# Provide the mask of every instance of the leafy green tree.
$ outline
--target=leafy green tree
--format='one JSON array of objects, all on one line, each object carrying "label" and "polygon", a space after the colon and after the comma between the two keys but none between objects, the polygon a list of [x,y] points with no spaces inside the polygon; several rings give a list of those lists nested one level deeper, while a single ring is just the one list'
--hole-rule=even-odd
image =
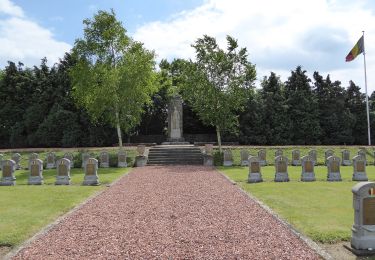
[{"label": "leafy green tree", "polygon": [[238,112],[242,110],[252,92],[254,81],[256,77],[255,66],[249,62],[246,48],[238,48],[238,42],[233,38],[227,35],[227,50],[222,50],[218,45],[215,38],[205,35],[204,37],[197,40],[193,46],[196,52],[196,61],[185,64],[183,86],[183,98],[188,101],[203,123],[216,127],[217,139],[220,151],[221,153],[221,137],[222,131],[226,131],[233,132],[237,130],[238,120]]},{"label": "leafy green tree", "polygon": [[116,127],[120,147],[122,145],[122,135],[121,128],[126,134],[140,123],[142,113],[145,104],[151,101],[150,96],[158,89],[155,83],[154,60],[154,53],[145,49],[141,43],[134,41],[126,35],[126,31],[121,22],[117,21],[114,11],[109,12],[101,11],[94,15],[93,19],[84,19],[84,38],[76,40],[73,52],[78,61],[71,71],[72,82],[74,91],[74,95],[78,104],[86,108],[90,116],[95,120],[102,118],[106,119],[110,124]]}]

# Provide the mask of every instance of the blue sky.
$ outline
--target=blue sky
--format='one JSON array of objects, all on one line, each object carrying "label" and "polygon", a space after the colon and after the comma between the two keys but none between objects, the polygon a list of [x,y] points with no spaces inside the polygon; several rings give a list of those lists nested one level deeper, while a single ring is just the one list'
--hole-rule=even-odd
[{"label": "blue sky", "polygon": [[364,90],[363,61],[362,55],[350,63],[345,63],[345,57],[362,34],[362,30],[366,31],[365,43],[367,55],[369,92],[375,91],[375,59],[375,1],[371,0],[239,0],[132,0],[72,0],[58,1],[36,0],[0,0],[0,68],[4,68],[8,60],[22,62],[28,66],[38,65],[42,57],[47,57],[51,65],[64,55],[73,45],[75,39],[81,37],[83,29],[82,19],[91,18],[98,9],[108,10],[113,7],[131,37],[144,43],[147,48],[155,50],[158,61],[163,58],[171,60],[176,57],[185,58],[194,58],[194,51],[190,46],[197,38],[205,34],[216,37],[221,46],[225,48],[225,36],[228,34],[238,39],[240,46],[248,49],[250,61],[256,65],[259,80],[273,71],[280,75],[282,80],[286,80],[292,70],[301,64],[311,77],[314,71],[318,71],[325,76],[330,73],[332,79],[341,81],[345,87],[351,79]]}]

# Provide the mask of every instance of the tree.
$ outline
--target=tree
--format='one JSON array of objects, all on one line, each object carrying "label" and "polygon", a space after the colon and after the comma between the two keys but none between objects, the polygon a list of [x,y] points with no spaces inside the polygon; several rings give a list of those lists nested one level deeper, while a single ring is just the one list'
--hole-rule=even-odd
[{"label": "tree", "polygon": [[227,35],[227,51],[222,50],[218,45],[215,38],[205,35],[204,37],[197,40],[193,46],[196,52],[196,62],[191,61],[186,64],[184,72],[185,76],[183,82],[183,97],[187,100],[204,124],[210,125],[216,127],[217,139],[220,152],[222,151],[221,146],[221,135],[222,131],[227,131],[232,132],[236,131],[238,123],[238,112],[242,110],[250,95],[256,75],[255,66],[249,62],[246,48],[238,49],[238,42],[233,38]]},{"label": "tree", "polygon": [[121,129],[126,133],[139,124],[143,110],[145,104],[150,102],[150,97],[157,89],[155,82],[154,61],[154,53],[144,48],[142,43],[134,41],[126,35],[126,31],[121,22],[117,21],[114,11],[109,12],[99,11],[94,16],[92,20],[86,18],[83,22],[85,26],[84,31],[84,38],[76,40],[73,50],[73,55],[78,59],[77,63],[73,68],[70,73],[72,80],[74,96],[78,104],[86,108],[89,115],[95,120],[97,120],[102,117],[112,125],[116,127],[120,148],[122,145],[122,134]]}]

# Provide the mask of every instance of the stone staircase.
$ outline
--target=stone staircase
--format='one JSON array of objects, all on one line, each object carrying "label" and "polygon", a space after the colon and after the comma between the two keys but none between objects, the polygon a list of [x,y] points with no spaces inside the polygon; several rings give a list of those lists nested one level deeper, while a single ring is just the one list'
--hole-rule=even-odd
[{"label": "stone staircase", "polygon": [[155,146],[149,149],[147,165],[203,165],[203,156],[201,152],[199,147],[196,147],[192,145],[158,145],[160,146]]}]

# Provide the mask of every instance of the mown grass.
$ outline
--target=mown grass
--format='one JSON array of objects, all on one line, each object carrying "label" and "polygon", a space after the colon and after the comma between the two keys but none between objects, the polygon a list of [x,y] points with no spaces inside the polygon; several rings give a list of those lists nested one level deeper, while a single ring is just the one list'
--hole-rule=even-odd
[{"label": "mown grass", "polygon": [[[247,183],[248,173],[248,167],[219,167],[220,171],[239,184],[241,188],[251,194],[274,210],[279,215],[303,233],[311,238],[315,241],[325,243],[334,243],[338,241],[348,241],[351,237],[351,228],[354,222],[354,212],[352,206],[352,194],[351,189],[357,182],[351,181],[353,169],[352,166],[341,167],[342,182],[327,182],[327,168],[324,166],[315,166],[316,182],[300,182],[301,171],[301,167],[293,166],[288,167],[289,176],[291,181],[287,183],[274,183],[274,166],[266,166],[262,168],[263,183],[251,184]],[[367,169],[369,180],[375,180],[375,166],[368,166]]]},{"label": "mown grass", "polygon": [[20,170],[16,171],[16,186],[8,187],[4,186],[0,187],[0,246],[16,246],[36,233],[42,228],[56,219],[57,217],[62,215],[95,193],[106,188],[106,184],[110,183],[117,179],[125,173],[129,172],[130,168],[99,168],[98,173],[101,186],[81,186],[84,176],[83,169],[71,169],[72,185],[68,186],[54,186],[56,173],[56,169],[46,170],[43,171],[45,185],[31,186],[27,185],[27,181],[29,172],[26,170]]}]

